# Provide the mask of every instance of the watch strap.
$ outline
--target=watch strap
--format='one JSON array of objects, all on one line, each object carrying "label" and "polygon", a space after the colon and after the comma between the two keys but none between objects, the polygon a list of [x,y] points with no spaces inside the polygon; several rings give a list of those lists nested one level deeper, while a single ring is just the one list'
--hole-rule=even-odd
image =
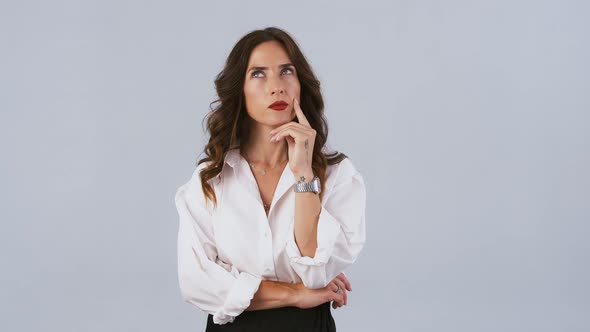
[{"label": "watch strap", "polygon": [[319,177],[315,176],[312,180],[308,182],[304,182],[300,181],[295,184],[294,189],[295,192],[313,192],[319,194],[321,191],[321,187]]}]

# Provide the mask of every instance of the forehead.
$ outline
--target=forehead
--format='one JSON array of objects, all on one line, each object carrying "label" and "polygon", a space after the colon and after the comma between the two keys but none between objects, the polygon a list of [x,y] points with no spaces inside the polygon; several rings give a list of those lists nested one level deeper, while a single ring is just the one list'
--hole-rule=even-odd
[{"label": "forehead", "polygon": [[248,67],[253,66],[279,66],[277,65],[291,62],[291,60],[282,46],[278,42],[274,41],[269,41],[260,44],[255,47],[252,52],[249,59]]}]

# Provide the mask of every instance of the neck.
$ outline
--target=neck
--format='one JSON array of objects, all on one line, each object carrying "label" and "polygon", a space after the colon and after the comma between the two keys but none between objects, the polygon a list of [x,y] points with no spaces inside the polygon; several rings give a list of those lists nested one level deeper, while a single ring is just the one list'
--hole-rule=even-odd
[{"label": "neck", "polygon": [[241,154],[246,157],[249,162],[264,167],[273,167],[283,162],[288,159],[288,147],[286,141],[283,139],[277,142],[270,142],[270,131],[274,128],[260,125],[254,127],[247,142],[241,147]]}]

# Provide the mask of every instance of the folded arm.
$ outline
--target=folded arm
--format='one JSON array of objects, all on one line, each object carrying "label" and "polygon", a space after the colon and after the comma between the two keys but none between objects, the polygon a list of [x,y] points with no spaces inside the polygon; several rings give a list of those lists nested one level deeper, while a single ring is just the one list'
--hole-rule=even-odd
[{"label": "folded arm", "polygon": [[[291,222],[290,237],[287,243],[286,252],[290,259],[290,264],[302,280],[304,285],[309,288],[320,288],[324,287],[347,267],[355,261],[365,242],[365,216],[366,190],[362,175],[357,172],[349,160],[345,159],[339,169],[332,192],[325,198],[325,202],[322,206],[317,223],[317,246],[312,256],[309,249],[298,246],[295,229],[295,219]],[[314,223],[311,219],[307,222]]]},{"label": "folded arm", "polygon": [[303,286],[302,283],[293,284],[289,283],[267,280],[263,280],[261,283],[250,304],[246,311],[262,310],[290,306],[296,307],[298,305],[297,300],[297,296],[300,295],[300,291]]},{"label": "folded arm", "polygon": [[232,321],[248,307],[261,282],[261,278],[245,272],[241,272],[232,266],[230,271],[216,263],[217,255],[210,215],[204,206],[198,172],[196,170],[190,181],[178,189],[175,196],[175,202],[179,216],[178,245],[178,276],[180,289],[182,297],[185,301],[212,315],[215,324],[224,324]]}]

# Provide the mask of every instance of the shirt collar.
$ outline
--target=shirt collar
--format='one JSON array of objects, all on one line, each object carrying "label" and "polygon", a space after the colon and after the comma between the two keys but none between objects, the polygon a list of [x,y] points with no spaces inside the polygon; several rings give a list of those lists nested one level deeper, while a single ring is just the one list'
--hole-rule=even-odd
[{"label": "shirt collar", "polygon": [[[250,167],[247,164],[246,160],[242,157],[239,146],[238,148],[233,148],[227,151],[224,160],[225,164],[228,164],[234,170],[234,174],[238,177],[238,181],[241,181],[242,184],[250,189],[253,195],[260,197],[259,191],[253,175],[247,176],[245,172],[251,173]],[[271,205],[272,206],[290,189],[292,188],[295,181],[294,179],[294,175],[291,170],[289,165],[287,163],[281,175],[273,196],[273,201]],[[240,163],[244,160],[244,164]]]},{"label": "shirt collar", "polygon": [[239,148],[235,148],[228,150],[224,159],[225,163],[226,163],[234,169],[235,169],[241,159],[240,150]]}]

